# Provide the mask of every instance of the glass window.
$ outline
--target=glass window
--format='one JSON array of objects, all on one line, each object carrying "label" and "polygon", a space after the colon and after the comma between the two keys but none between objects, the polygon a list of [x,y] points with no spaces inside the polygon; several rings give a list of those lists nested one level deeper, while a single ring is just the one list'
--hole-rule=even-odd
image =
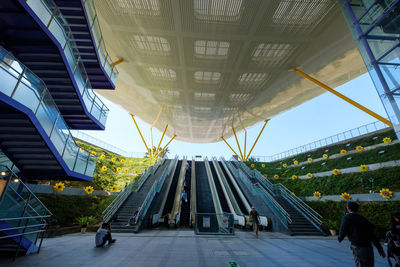
[{"label": "glass window", "polygon": [[142,15],[148,15],[155,16],[160,15],[160,5],[159,0],[107,0],[110,5],[116,10],[120,13],[125,14],[123,13]]},{"label": "glass window", "polygon": [[242,3],[242,0],[194,0],[194,13],[196,18],[201,20],[214,21],[235,21],[239,20]]},{"label": "glass window", "polygon": [[157,78],[169,80],[176,80],[176,73],[174,70],[165,68],[149,67],[149,72],[150,70],[151,75]]},{"label": "glass window", "polygon": [[258,83],[263,82],[266,78],[266,73],[242,73],[244,74],[240,75],[238,81],[241,83]]},{"label": "glass window", "polygon": [[229,42],[221,41],[216,41],[196,40],[194,46],[194,51],[196,56],[207,57],[220,57],[225,58],[228,54],[228,52],[230,44]]},{"label": "glass window", "polygon": [[130,40],[131,42],[137,49],[148,52],[155,52],[161,54],[168,54],[171,50],[171,48],[169,43],[166,38],[156,36],[134,35]]},{"label": "glass window", "polygon": [[293,52],[294,48],[293,46],[289,44],[269,43],[261,43],[253,50],[252,55],[252,59],[256,61],[265,61],[267,62],[284,60],[286,58]]},{"label": "glass window", "polygon": [[211,81],[215,82],[220,80],[221,76],[221,73],[217,72],[205,72],[199,71],[194,73],[194,79],[198,81]]}]

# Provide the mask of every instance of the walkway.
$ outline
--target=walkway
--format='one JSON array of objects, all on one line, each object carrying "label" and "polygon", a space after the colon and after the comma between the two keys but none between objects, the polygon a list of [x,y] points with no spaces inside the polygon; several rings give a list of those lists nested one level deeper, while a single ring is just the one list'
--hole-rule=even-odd
[{"label": "walkway", "polygon": [[[138,234],[115,234],[116,244],[102,248],[94,248],[94,234],[74,234],[44,240],[41,254],[18,258],[14,263],[8,260],[0,259],[0,266],[10,265],[15,266],[100,266],[191,266],[229,266],[228,263],[233,261],[238,263],[241,267],[250,266],[354,266],[348,242],[340,244],[334,239],[330,237],[292,237],[276,233],[261,233],[260,238],[256,240],[251,232],[237,232],[234,237],[200,236],[195,236],[191,230],[154,230],[150,231],[144,231]],[[376,266],[387,266],[387,261],[380,258],[376,255]]]}]

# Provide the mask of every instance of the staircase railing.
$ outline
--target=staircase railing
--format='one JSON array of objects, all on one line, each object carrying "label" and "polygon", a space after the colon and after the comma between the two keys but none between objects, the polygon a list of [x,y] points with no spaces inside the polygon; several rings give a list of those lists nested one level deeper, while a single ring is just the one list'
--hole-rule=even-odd
[{"label": "staircase railing", "polygon": [[103,221],[105,222],[109,222],[109,221],[114,215],[120,207],[134,190],[132,189],[136,187],[136,191],[140,190],[140,189],[149,176],[154,173],[154,170],[164,163],[164,159],[158,161],[153,165],[146,169],[145,173],[138,179],[135,180],[128,184],[128,185],[124,190],[120,192],[117,196],[103,212],[102,211],[103,217]]},{"label": "staircase railing", "polygon": [[[53,215],[27,186],[26,186],[12,170],[6,166],[0,164],[0,183],[3,188],[0,199],[0,231],[2,231],[4,235],[0,236],[0,240],[10,239],[18,245],[15,252],[14,257],[18,255],[22,248],[26,249],[26,254],[34,253],[35,252],[39,253],[42,244],[43,238],[48,226],[47,219]],[[39,240],[39,245],[36,244]]]},{"label": "staircase railing", "polygon": [[68,128],[56,104],[46,86],[44,82],[0,45],[0,80],[5,81],[0,88],[0,92],[13,100],[30,109],[39,122],[45,133],[50,140],[54,145],[57,151],[71,171],[83,174],[88,176],[92,176],[96,165],[96,157],[78,146]]}]

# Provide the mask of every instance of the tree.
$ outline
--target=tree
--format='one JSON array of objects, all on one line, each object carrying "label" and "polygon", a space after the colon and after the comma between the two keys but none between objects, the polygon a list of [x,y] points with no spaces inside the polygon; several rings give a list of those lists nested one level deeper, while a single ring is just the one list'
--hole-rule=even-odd
[{"label": "tree", "polygon": [[[159,149],[157,153],[159,153],[158,157],[161,158],[165,157],[170,151],[169,152],[169,147],[166,147],[162,153],[159,152],[162,151],[163,148],[161,147],[159,147]],[[150,156],[148,152],[146,152],[144,157],[147,158],[151,157]],[[154,145],[153,149],[153,153],[155,153],[157,148]]]}]

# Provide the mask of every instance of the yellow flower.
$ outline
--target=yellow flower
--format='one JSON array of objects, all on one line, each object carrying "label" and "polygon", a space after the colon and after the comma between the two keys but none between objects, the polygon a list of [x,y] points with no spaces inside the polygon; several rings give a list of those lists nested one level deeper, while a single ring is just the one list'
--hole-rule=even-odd
[{"label": "yellow flower", "polygon": [[101,154],[100,157],[102,159],[104,159],[106,157],[105,154]]},{"label": "yellow flower", "polygon": [[267,174],[263,174],[264,178],[267,178]]},{"label": "yellow flower", "polygon": [[296,160],[292,163],[294,163],[294,165],[298,165],[298,161]]},{"label": "yellow flower", "polygon": [[91,194],[94,190],[92,186],[88,186],[87,187],[86,186],[84,190],[87,194]]},{"label": "yellow flower", "polygon": [[265,168],[265,164],[262,164],[261,167],[264,168]]},{"label": "yellow flower", "polygon": [[117,167],[116,170],[117,172],[121,172],[122,168],[121,167]]},{"label": "yellow flower", "polygon": [[283,167],[286,168],[287,166],[286,162],[285,164],[284,162]]},{"label": "yellow flower", "polygon": [[329,157],[327,154],[323,154],[323,158],[326,159]]},{"label": "yellow flower", "polygon": [[253,168],[255,167],[255,164],[252,164],[250,165],[252,169]]},{"label": "yellow flower", "polygon": [[317,191],[313,193],[314,198],[319,199],[323,196],[322,195],[320,192]]},{"label": "yellow flower", "polygon": [[103,165],[101,168],[102,171],[106,171],[107,170],[107,166]]},{"label": "yellow flower", "polygon": [[310,178],[314,177],[313,176],[311,173],[307,173],[307,177]]},{"label": "yellow flower", "polygon": [[279,175],[275,174],[274,177],[274,179],[278,179],[279,177]]},{"label": "yellow flower", "polygon": [[296,195],[293,191],[291,194],[294,198]]},{"label": "yellow flower", "polygon": [[383,137],[383,142],[386,143],[390,143],[392,141],[391,138],[387,137],[385,137],[384,139]]},{"label": "yellow flower", "polygon": [[115,185],[113,186],[112,187],[111,191],[114,192],[118,191],[117,190],[117,186]]},{"label": "yellow flower", "polygon": [[336,169],[332,170],[332,172],[335,176],[336,175],[340,174],[340,170],[339,169]]},{"label": "yellow flower", "polygon": [[61,182],[56,183],[53,187],[54,191],[59,192],[64,190],[65,186],[65,184]]},{"label": "yellow flower", "polygon": [[296,175],[292,175],[292,180],[294,180],[298,178]]},{"label": "yellow flower", "polygon": [[380,191],[380,195],[384,198],[388,199],[392,198],[393,194],[393,192],[388,189],[382,188]]},{"label": "yellow flower", "polygon": [[340,154],[345,155],[347,154],[347,151],[345,149],[341,149],[343,150],[340,150]]},{"label": "yellow flower", "polygon": [[356,149],[358,151],[362,151],[364,148],[361,146],[357,146]]},{"label": "yellow flower", "polygon": [[138,170],[134,170],[134,174],[137,174],[135,175],[139,174],[139,171]]},{"label": "yellow flower", "polygon": [[349,201],[351,199],[351,195],[345,192],[346,193],[342,193],[341,195],[341,199],[345,201]]},{"label": "yellow flower", "polygon": [[129,171],[129,169],[125,168],[124,169],[124,173],[128,173]]},{"label": "yellow flower", "polygon": [[151,160],[149,163],[150,166],[154,164],[153,163]]},{"label": "yellow flower", "polygon": [[360,165],[360,170],[364,172],[364,171],[368,171],[369,167],[366,165]]},{"label": "yellow flower", "polygon": [[115,162],[116,160],[115,156],[114,158],[113,156],[111,159],[112,162]]},{"label": "yellow flower", "polygon": [[133,160],[129,160],[129,164],[132,164],[133,162]]},{"label": "yellow flower", "polygon": [[123,163],[125,162],[125,159],[121,159],[120,162]]},{"label": "yellow flower", "polygon": [[308,158],[307,160],[310,164],[313,160],[312,158]]},{"label": "yellow flower", "polygon": [[92,155],[96,155],[97,153],[94,151],[91,152]]}]

